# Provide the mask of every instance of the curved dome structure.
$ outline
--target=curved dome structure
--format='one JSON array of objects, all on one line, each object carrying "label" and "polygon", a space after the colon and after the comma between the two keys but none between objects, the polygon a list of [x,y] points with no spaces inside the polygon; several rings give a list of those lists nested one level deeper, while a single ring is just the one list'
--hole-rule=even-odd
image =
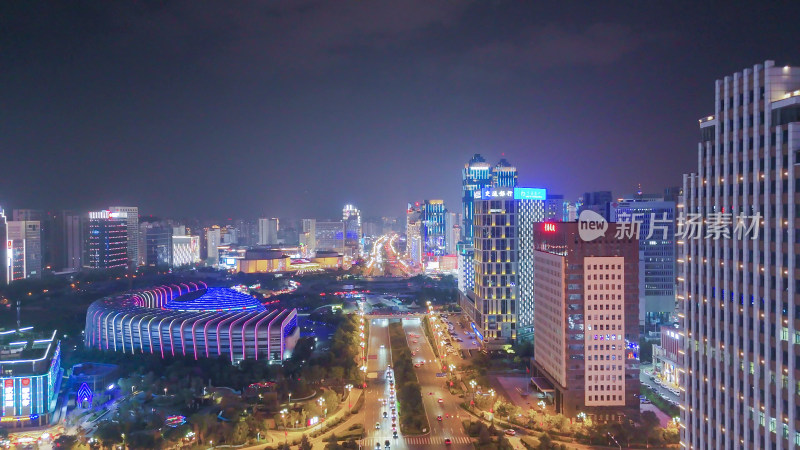
[{"label": "curved dome structure", "polygon": [[234,362],[246,359],[266,360],[279,362],[290,355],[299,336],[296,309],[278,309],[268,310],[253,297],[225,288],[213,288],[201,282],[157,287],[103,298],[92,303],[87,312],[85,330],[85,346],[102,350],[158,354],[163,358],[179,355],[197,358],[228,357]]}]

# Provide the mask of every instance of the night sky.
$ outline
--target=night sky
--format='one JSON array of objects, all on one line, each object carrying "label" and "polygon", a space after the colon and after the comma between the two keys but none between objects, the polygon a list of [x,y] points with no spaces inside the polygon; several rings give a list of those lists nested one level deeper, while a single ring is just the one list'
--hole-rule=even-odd
[{"label": "night sky", "polygon": [[635,191],[638,182],[646,193],[680,184],[681,173],[695,171],[699,118],[712,113],[714,80],[772,58],[779,65],[800,63],[797,28],[800,2],[758,8],[696,2],[579,2],[461,1],[293,1],[231,2],[99,1],[6,1],[0,10],[0,207],[96,209],[114,204],[138,205],[143,214],[224,218],[246,216],[337,217],[345,203],[355,203],[365,216],[402,215],[407,201],[442,197],[451,210],[460,210],[461,167],[477,151],[493,163],[503,155],[520,169],[520,185],[542,187],[574,198],[589,190],[612,190],[616,196]]}]

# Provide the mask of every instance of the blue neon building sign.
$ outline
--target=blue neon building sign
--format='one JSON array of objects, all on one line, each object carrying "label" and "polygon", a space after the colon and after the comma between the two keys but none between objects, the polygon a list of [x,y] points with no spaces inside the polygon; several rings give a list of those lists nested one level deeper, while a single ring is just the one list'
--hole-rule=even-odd
[{"label": "blue neon building sign", "polygon": [[538,188],[527,188],[516,187],[514,190],[514,200],[546,200],[546,189]]}]

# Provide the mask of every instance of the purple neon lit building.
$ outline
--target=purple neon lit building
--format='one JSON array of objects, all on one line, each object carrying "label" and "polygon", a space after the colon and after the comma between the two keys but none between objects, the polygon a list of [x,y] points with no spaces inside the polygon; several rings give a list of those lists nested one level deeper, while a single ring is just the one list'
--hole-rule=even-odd
[{"label": "purple neon lit building", "polygon": [[87,311],[85,330],[85,346],[91,348],[128,353],[152,353],[162,357],[185,356],[197,358],[215,358],[222,355],[236,362],[245,359],[264,360],[277,363],[290,356],[299,337],[296,309],[267,309],[254,298],[231,289],[209,287],[201,282],[157,287],[104,298],[94,302]]}]

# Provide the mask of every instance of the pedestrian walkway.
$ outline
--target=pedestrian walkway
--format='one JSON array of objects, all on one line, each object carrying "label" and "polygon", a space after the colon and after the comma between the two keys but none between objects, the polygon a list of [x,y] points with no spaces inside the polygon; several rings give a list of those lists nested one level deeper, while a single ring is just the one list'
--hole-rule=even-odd
[{"label": "pedestrian walkway", "polygon": [[[390,437],[372,437],[363,439],[358,441],[359,445],[367,449],[373,448],[379,443],[382,447],[386,440],[388,440],[393,443],[400,441],[408,445],[444,445],[445,437],[439,437],[421,436],[417,437],[412,436],[408,437],[401,437],[397,439],[393,439]],[[453,444],[467,444],[471,443],[471,439],[468,437],[463,436],[450,438]]]}]

